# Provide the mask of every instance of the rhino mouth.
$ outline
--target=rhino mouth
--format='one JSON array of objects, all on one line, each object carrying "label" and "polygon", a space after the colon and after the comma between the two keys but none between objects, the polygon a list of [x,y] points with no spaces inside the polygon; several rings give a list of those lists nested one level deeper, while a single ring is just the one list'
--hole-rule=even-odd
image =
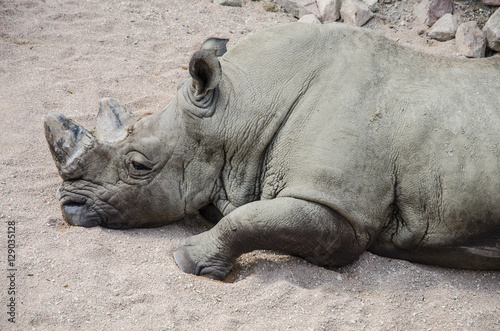
[{"label": "rhino mouth", "polygon": [[66,222],[72,225],[87,227],[92,227],[96,226],[101,225],[102,219],[98,213],[94,211],[84,202],[78,201],[70,200],[62,203],[61,207],[63,216]]}]

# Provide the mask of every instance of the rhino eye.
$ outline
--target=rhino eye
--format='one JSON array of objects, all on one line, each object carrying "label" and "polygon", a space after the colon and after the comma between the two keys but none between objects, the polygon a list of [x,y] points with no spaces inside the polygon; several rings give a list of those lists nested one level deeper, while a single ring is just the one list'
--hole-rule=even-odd
[{"label": "rhino eye", "polygon": [[145,165],[135,161],[132,161],[131,163],[133,168],[137,171],[150,171],[153,170],[149,167]]},{"label": "rhino eye", "polygon": [[125,160],[128,171],[128,176],[134,179],[138,179],[140,180],[148,178],[153,172],[154,167],[155,163],[150,160],[141,153],[135,151],[128,153],[126,160]]}]

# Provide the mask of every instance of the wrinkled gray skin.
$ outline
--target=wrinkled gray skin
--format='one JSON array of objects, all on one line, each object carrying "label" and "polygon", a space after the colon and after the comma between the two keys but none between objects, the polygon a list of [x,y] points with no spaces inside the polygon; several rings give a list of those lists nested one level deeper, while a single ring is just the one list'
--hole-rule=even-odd
[{"label": "wrinkled gray skin", "polygon": [[222,280],[240,254],[258,249],[275,250],[299,256],[321,266],[341,266],[350,263],[366,250],[385,256],[450,267],[500,270],[500,57],[476,60],[440,58],[415,53],[366,30],[338,24],[317,26],[299,23],[272,28],[253,35],[219,58],[214,50],[202,49],[193,56],[189,70],[191,75],[180,84],[177,96],[163,112],[137,119],[112,99],[103,100],[93,134],[60,114],[48,114],[45,121],[47,138],[63,181],[58,193],[64,217],[70,224],[119,228],[159,226],[198,212],[218,222],[211,230],[181,241],[174,256],[180,268],[186,272]]}]

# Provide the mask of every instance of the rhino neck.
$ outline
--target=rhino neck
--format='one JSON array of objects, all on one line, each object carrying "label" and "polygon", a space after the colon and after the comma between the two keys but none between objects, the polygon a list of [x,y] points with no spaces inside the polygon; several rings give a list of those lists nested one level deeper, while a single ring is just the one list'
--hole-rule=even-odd
[{"label": "rhino neck", "polygon": [[196,116],[182,106],[186,102],[176,98],[160,113],[158,118],[150,118],[156,123],[154,132],[164,144],[173,150],[166,154],[171,155],[164,170],[165,174],[166,191],[175,190],[181,198],[184,210],[183,215],[190,215],[214,201],[215,192],[219,190],[218,179],[223,163],[223,154],[220,143],[208,129],[207,122],[211,122],[211,117],[204,118]]}]

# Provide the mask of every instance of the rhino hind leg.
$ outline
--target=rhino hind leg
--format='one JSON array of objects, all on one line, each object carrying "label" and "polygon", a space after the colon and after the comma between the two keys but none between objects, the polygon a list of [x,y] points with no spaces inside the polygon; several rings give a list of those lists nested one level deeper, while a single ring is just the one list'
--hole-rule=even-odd
[{"label": "rhino hind leg", "polygon": [[434,265],[451,268],[478,270],[500,270],[500,240],[496,239],[492,239],[491,241],[480,245],[468,245],[445,247],[423,248],[412,250],[406,250],[392,246],[386,246],[382,245],[370,248],[370,251],[376,254],[392,258],[407,260],[411,262]]},{"label": "rhino hind leg", "polygon": [[342,266],[350,263],[358,257],[366,248],[367,242],[360,242],[361,238],[369,238],[355,232],[353,227],[342,217],[331,209],[316,203],[292,198],[279,198],[271,200],[257,201],[240,207],[222,219],[210,230],[200,234],[186,238],[178,244],[174,257],[180,268],[185,272],[219,280],[223,280],[232,267],[237,257],[244,253],[250,252],[254,250],[274,250],[302,257],[314,264],[324,266]]}]

